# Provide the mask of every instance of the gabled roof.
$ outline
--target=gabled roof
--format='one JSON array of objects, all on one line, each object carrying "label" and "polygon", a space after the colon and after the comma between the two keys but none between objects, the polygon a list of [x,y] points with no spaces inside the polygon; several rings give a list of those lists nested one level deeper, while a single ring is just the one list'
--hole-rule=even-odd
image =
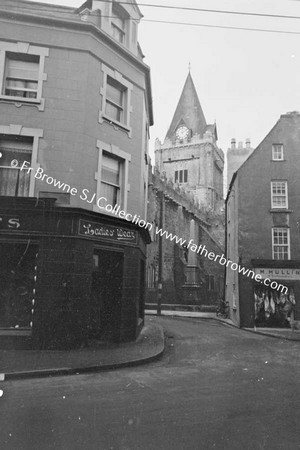
[{"label": "gabled roof", "polygon": [[144,17],[136,1],[137,0],[131,0],[131,2],[136,10],[142,19]]},{"label": "gabled roof", "polygon": [[172,121],[166,136],[166,138],[173,140],[176,130],[181,123],[185,123],[188,128],[192,130],[193,135],[198,134],[202,137],[205,132],[207,125],[196,90],[194,83],[191,76],[190,72],[189,72],[180,98]]}]

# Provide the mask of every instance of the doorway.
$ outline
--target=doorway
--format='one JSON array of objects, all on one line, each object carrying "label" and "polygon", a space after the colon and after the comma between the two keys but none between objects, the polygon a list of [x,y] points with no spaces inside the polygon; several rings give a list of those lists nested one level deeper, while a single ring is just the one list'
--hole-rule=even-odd
[{"label": "doorway", "polygon": [[123,274],[123,263],[124,257],[122,252],[99,249],[95,249],[93,256],[93,260],[94,264],[92,276],[92,288],[90,304],[90,324],[89,337],[105,341],[118,341],[120,336],[121,312],[122,296]]}]

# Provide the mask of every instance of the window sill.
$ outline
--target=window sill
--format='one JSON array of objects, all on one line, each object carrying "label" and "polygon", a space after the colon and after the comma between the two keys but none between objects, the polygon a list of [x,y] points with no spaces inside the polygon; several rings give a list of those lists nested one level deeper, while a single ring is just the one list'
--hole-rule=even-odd
[{"label": "window sill", "polygon": [[100,113],[99,120],[100,123],[106,122],[107,123],[110,125],[112,125],[116,130],[120,129],[125,132],[128,133],[128,136],[131,137],[131,133],[132,129],[124,124],[120,122],[119,122],[112,118],[102,113]]},{"label": "window sill", "polygon": [[0,95],[0,101],[3,102],[10,103],[14,103],[16,107],[20,107],[23,105],[32,106],[36,106],[39,110],[43,111],[44,109],[44,99],[29,99],[31,98],[26,99],[22,97],[4,95]]},{"label": "window sill", "polygon": [[272,213],[291,213],[294,211],[287,208],[271,208],[269,211]]}]

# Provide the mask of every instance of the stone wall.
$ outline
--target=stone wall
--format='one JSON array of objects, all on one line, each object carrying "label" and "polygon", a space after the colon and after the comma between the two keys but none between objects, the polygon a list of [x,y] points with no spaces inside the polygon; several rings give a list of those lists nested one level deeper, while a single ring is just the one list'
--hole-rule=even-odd
[{"label": "stone wall", "polygon": [[[147,249],[147,288],[146,303],[157,303],[158,285],[160,280],[159,271],[161,264],[162,298],[162,303],[205,305],[216,305],[223,294],[224,269],[216,262],[208,260],[204,250],[202,255],[191,250],[202,244],[208,252],[214,252],[216,256],[223,254],[224,218],[220,207],[217,214],[199,207],[198,202],[191,195],[161,176],[157,170],[149,170],[148,203],[148,222],[153,224],[152,233],[152,242]],[[161,237],[157,231],[161,229],[165,234]],[[188,243],[193,239],[192,243]]]}]

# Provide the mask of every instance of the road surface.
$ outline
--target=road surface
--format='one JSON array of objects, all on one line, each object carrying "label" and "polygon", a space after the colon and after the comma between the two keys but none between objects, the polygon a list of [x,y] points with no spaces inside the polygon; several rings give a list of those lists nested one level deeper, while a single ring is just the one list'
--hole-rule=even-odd
[{"label": "road surface", "polygon": [[167,342],[166,352],[162,359],[149,365],[115,371],[85,375],[5,382],[0,384],[4,394],[0,399],[0,449],[35,450],[59,449],[64,450],[205,450],[209,449],[232,450],[294,450],[300,448],[300,342],[284,341],[232,328],[210,320],[178,319],[150,317],[146,320],[162,324],[166,330]]}]

